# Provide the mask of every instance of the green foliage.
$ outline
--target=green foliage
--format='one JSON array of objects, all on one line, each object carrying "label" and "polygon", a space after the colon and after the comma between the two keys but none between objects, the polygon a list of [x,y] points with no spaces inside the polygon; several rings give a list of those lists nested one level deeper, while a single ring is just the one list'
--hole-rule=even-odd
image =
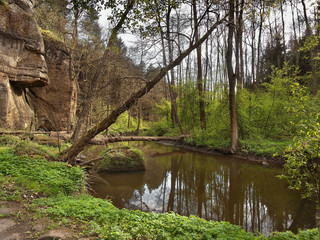
[{"label": "green foliage", "polygon": [[266,139],[257,138],[253,139],[249,139],[243,140],[241,142],[242,149],[241,147],[243,153],[253,153],[262,156],[273,157],[276,152],[282,152],[286,149],[288,145],[292,143],[292,140],[286,139],[276,140],[270,139]]},{"label": "green foliage", "polygon": [[317,101],[312,101],[311,96],[307,94],[305,88],[296,83],[291,86],[292,88],[293,100],[291,105],[288,110],[297,116],[300,120],[296,123],[292,122],[299,130],[296,136],[294,137],[292,145],[288,146],[285,152],[286,162],[284,168],[284,172],[281,178],[286,179],[290,186],[290,188],[298,190],[302,192],[302,196],[306,198],[312,198],[318,202],[320,201],[320,126],[319,115],[317,106],[311,103]]},{"label": "green foliage", "polygon": [[[307,37],[304,42],[303,46],[298,50],[301,52],[307,52],[311,51],[315,52],[315,47],[316,49],[319,45],[320,36],[314,35],[310,35],[312,36]],[[314,55],[312,60],[319,60],[320,58],[320,53],[318,53],[315,57]],[[305,58],[307,58],[306,56]]]},{"label": "green foliage", "polygon": [[101,230],[100,234],[102,239],[254,239],[253,233],[246,233],[241,227],[222,222],[207,221],[198,217],[193,216],[187,217],[182,216],[172,213],[159,214],[153,213],[146,213],[139,211],[132,211],[125,209],[120,210],[116,208],[108,201],[91,197],[86,195],[70,197],[62,196],[53,199],[39,200],[35,201],[34,206],[41,206],[45,208],[39,210],[39,213],[46,214],[55,218],[60,219],[64,217],[70,217],[79,220],[80,222],[92,224],[94,222],[102,226],[96,229]]},{"label": "green foliage", "polygon": [[4,174],[0,173],[0,186],[1,184],[0,193],[0,200],[16,201],[20,201],[23,189],[19,186],[18,187],[15,180],[10,176],[5,176]]},{"label": "green foliage", "polygon": [[224,138],[217,136],[216,133],[211,131],[204,132],[200,129],[198,128],[194,130],[194,136],[185,140],[186,143],[197,146],[202,147],[209,147],[213,149],[224,149],[228,147],[229,145],[229,141],[228,137]]},{"label": "green foliage", "polygon": [[310,229],[302,231],[299,231],[298,235],[297,233],[296,235],[289,231],[284,232],[280,232],[274,233],[266,239],[273,240],[315,240],[320,239],[320,229],[318,228],[313,228],[315,229]]},{"label": "green foliage", "polygon": [[22,140],[18,137],[13,135],[1,135],[0,138],[0,146],[8,146],[8,147],[16,145],[17,143],[21,141]]},{"label": "green foliage", "polygon": [[149,123],[148,126],[147,130],[146,135],[153,136],[175,136],[180,135],[180,131],[178,127],[179,126],[174,126],[172,125],[171,116],[171,103],[163,98],[160,104],[156,104],[156,105],[153,110],[156,115],[157,115],[159,120],[154,122]]},{"label": "green foliage", "polygon": [[315,229],[301,231],[296,235],[290,232],[278,233],[274,233],[269,237],[259,236],[255,237],[254,234],[245,232],[241,227],[225,222],[208,221],[195,216],[186,217],[171,213],[165,213],[161,214],[153,213],[148,213],[124,209],[120,210],[116,208],[107,200],[99,199],[86,195],[80,195],[76,196],[62,196],[46,199],[38,199],[33,202],[33,207],[42,215],[44,214],[58,220],[65,218],[71,218],[87,225],[90,229],[94,229],[95,233],[99,235],[99,239],[195,239],[218,239],[222,240],[231,239],[266,239],[275,240],[308,239],[319,239],[320,235],[320,229]]},{"label": "green foliage", "polygon": [[[108,133],[111,134],[116,134],[120,133],[127,132],[135,131],[137,128],[138,120],[135,118],[131,116],[130,115],[130,120],[129,117],[128,111],[127,111],[123,113],[117,118],[117,120],[114,124],[109,127],[109,129]],[[129,128],[128,125],[128,120],[129,122]]]},{"label": "green foliage", "polygon": [[285,65],[283,69],[273,69],[270,83],[264,83],[262,88],[251,92],[246,89],[240,89],[238,97],[238,106],[239,132],[242,139],[270,138],[273,139],[281,139],[290,137],[296,130],[292,124],[289,123],[292,121],[297,121],[295,115],[290,112],[286,111],[287,107],[291,104],[292,100],[291,90],[290,85],[296,82],[296,78],[297,72],[294,67],[292,67]]},{"label": "green foliage", "polygon": [[23,139],[19,137],[11,135],[4,135],[0,136],[0,147],[9,147],[12,149],[13,153],[20,156],[24,155],[33,156],[44,156],[47,158],[54,158],[58,156],[59,152],[60,151],[65,149],[70,145],[68,144],[63,144],[63,145],[60,149],[51,145],[42,145],[32,141],[29,138]]},{"label": "green foliage", "polygon": [[148,129],[146,133],[147,135],[152,136],[162,136],[169,132],[170,127],[169,126],[167,121],[163,119],[162,120],[155,122],[149,124]]},{"label": "green foliage", "polygon": [[85,176],[83,170],[78,167],[67,167],[65,163],[59,162],[49,162],[42,157],[28,156],[27,155],[19,156],[15,155],[14,152],[9,149],[0,149],[0,173],[4,176],[11,176],[16,181],[29,189],[33,189],[48,195],[69,194],[81,191],[84,189],[84,184]]}]

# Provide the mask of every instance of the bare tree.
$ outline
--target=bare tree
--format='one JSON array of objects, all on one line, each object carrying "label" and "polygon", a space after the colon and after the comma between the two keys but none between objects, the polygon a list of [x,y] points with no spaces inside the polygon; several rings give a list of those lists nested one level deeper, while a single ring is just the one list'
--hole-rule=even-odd
[{"label": "bare tree", "polygon": [[222,18],[217,20],[211,27],[198,41],[191,45],[184,51],[180,53],[178,57],[163,68],[143,87],[141,89],[134,93],[125,101],[116,108],[106,117],[83,134],[73,145],[60,155],[61,160],[66,161],[70,164],[75,165],[76,163],[75,158],[84,148],[88,144],[90,140],[98,134],[106,129],[111,125],[117,120],[118,116],[131,107],[140,98],[149,92],[169,71],[179,64],[185,58],[195,49],[204,42],[215,29],[222,23],[226,20],[226,15]]},{"label": "bare tree", "polygon": [[129,13],[133,8],[135,3],[135,0],[129,0],[126,6],[125,10],[122,14],[120,19],[116,26],[112,29],[110,38],[109,39],[106,49],[100,61],[97,69],[91,81],[90,88],[86,101],[84,103],[83,109],[79,118],[73,134],[72,138],[75,142],[77,140],[80,134],[80,132],[87,116],[89,113],[92,102],[93,96],[100,76],[106,64],[108,57],[117,38],[117,34],[121,29],[125,22]]}]

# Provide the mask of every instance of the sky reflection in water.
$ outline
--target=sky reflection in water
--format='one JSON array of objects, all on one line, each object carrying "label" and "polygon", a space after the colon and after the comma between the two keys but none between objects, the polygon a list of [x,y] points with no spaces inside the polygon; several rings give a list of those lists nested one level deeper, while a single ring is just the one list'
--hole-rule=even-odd
[{"label": "sky reflection in water", "polygon": [[301,200],[298,193],[287,189],[286,183],[275,177],[281,173],[281,169],[266,167],[229,156],[210,155],[190,151],[174,147],[151,143],[139,143],[139,147],[144,151],[146,160],[146,171],[126,173],[113,173],[100,175],[108,184],[100,182],[95,182],[92,187],[95,192],[94,196],[102,198],[110,198],[117,208],[137,209],[145,211],[166,212],[173,211],[182,215],[196,215],[209,220],[226,221],[242,226],[246,231],[257,232],[267,234],[273,231],[283,231],[288,229],[294,232],[299,228],[310,228],[315,226],[315,210],[314,205],[307,201]]}]

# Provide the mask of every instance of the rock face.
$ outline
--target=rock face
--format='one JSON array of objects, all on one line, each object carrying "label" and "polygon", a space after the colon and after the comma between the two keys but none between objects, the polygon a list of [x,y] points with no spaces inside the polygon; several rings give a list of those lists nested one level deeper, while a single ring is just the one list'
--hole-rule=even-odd
[{"label": "rock face", "polygon": [[25,88],[35,86],[44,86],[48,84],[47,66],[44,57],[44,46],[42,38],[37,26],[35,19],[33,18],[31,4],[28,0],[9,0],[7,4],[0,5],[0,95],[0,126],[8,128],[20,129],[24,129],[30,126],[33,118],[33,112],[26,99]]},{"label": "rock face", "polygon": [[30,0],[7,0],[5,4],[0,2],[0,127],[14,129],[41,128],[48,130],[59,130],[66,129],[70,124],[75,113],[76,98],[75,83],[71,81],[69,72],[70,68],[69,54],[64,46],[51,41],[46,41],[46,52],[44,42],[33,14],[32,4]]},{"label": "rock face", "polygon": [[72,68],[70,68],[70,55],[68,49],[61,43],[45,37],[44,39],[45,45],[45,58],[48,68],[48,73],[50,81],[49,85],[45,87],[31,88],[29,96],[32,100],[38,122],[37,127],[46,130],[64,130],[70,127],[76,112],[76,104],[77,98],[76,83],[73,79],[72,72],[73,74]]}]

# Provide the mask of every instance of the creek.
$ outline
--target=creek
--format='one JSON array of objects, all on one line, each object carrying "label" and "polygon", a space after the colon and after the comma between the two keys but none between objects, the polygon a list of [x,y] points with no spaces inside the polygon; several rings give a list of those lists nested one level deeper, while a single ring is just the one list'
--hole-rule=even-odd
[{"label": "creek", "polygon": [[[288,189],[287,183],[276,176],[281,174],[281,167],[267,167],[232,156],[205,154],[167,145],[145,142],[134,143],[129,143],[142,150],[145,155],[146,171],[118,173],[106,173],[98,176],[91,186],[95,197],[110,199],[116,207],[151,212],[173,212],[183,215],[196,215],[207,220],[222,221],[227,221],[233,224],[240,225],[247,231],[269,234],[275,231],[281,231],[290,230],[296,233],[298,229],[312,228],[316,225],[315,214],[316,210],[314,204],[306,200],[302,200],[297,192]],[[98,146],[94,146],[96,152]]]}]

